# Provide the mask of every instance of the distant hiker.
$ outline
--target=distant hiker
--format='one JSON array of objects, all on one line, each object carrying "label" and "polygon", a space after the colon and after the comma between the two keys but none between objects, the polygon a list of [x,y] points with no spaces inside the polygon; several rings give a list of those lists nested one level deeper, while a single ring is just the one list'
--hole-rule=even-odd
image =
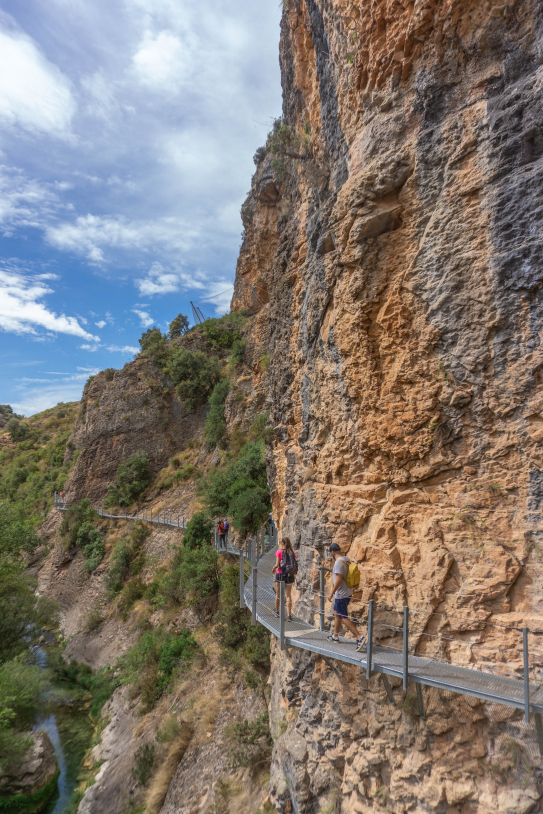
[{"label": "distant hiker", "polygon": [[292,588],[298,569],[297,559],[292,547],[289,537],[283,537],[278,550],[275,555],[277,561],[271,572],[275,575],[275,589],[276,595],[274,616],[279,617],[280,596],[279,593],[279,583],[284,581],[287,605],[287,620],[292,622]]},{"label": "distant hiker", "polygon": [[219,548],[226,548],[225,538],[226,532],[224,523],[221,519],[217,525],[219,536]]},{"label": "distant hiker", "polygon": [[229,523],[227,518],[225,518],[223,524],[225,532],[226,537],[228,537],[229,529]]},{"label": "distant hiker", "polygon": [[[338,543],[331,543],[329,550],[334,560],[333,572],[334,582],[331,593],[328,597],[330,602],[335,595],[334,609],[334,631],[326,638],[338,643],[342,621],[356,639],[356,651],[361,651],[365,641],[365,637],[359,634],[357,627],[348,617],[348,606],[353,592],[347,583],[349,576],[350,564],[348,558],[342,556]],[[357,573],[359,578],[358,568],[351,566],[352,570]]]}]

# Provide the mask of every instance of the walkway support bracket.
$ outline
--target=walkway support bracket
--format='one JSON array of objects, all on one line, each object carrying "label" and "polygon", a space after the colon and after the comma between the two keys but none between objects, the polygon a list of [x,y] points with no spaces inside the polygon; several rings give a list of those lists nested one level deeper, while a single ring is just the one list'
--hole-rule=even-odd
[{"label": "walkway support bracket", "polygon": [[388,700],[391,705],[395,706],[395,703],[390,683],[386,674],[381,673],[381,677],[384,685]]},{"label": "walkway support bracket", "polygon": [[325,598],[324,594],[325,588],[325,572],[324,565],[321,565],[319,569],[319,592],[320,608],[319,612],[320,622],[320,630],[323,631],[325,630]]},{"label": "walkway support bracket", "polygon": [[535,717],[536,729],[539,747],[540,753],[543,757],[543,725],[541,715],[540,713],[535,713]]},{"label": "walkway support bracket", "polygon": [[245,560],[243,552],[240,552],[239,565],[240,565],[239,576],[240,600],[240,608],[245,608],[244,588],[245,584],[244,573],[244,564]]},{"label": "walkway support bracket", "polygon": [[417,698],[420,717],[424,720],[426,720],[425,710],[424,705],[423,693],[421,684],[417,682],[416,685]]},{"label": "walkway support bracket", "polygon": [[253,566],[252,569],[252,617],[251,622],[252,626],[257,626],[257,592],[258,570],[257,566]]},{"label": "walkway support bracket", "polygon": [[530,698],[529,675],[528,644],[528,631],[527,627],[523,627],[523,646],[524,668],[524,697],[525,719],[526,723],[529,723],[530,711]]},{"label": "walkway support bracket", "polygon": [[408,606],[404,606],[403,621],[403,690],[407,692],[408,682],[408,634],[409,612]]},{"label": "walkway support bracket", "polygon": [[368,681],[371,677],[372,661],[373,635],[373,623],[374,601],[370,599],[369,603],[368,616],[368,629],[367,652],[367,659],[366,674]]},{"label": "walkway support bracket", "polygon": [[285,648],[285,583],[282,581],[278,583],[279,587],[279,596],[280,600],[279,605],[279,612],[280,616],[279,621],[279,628],[280,650],[282,652]]}]

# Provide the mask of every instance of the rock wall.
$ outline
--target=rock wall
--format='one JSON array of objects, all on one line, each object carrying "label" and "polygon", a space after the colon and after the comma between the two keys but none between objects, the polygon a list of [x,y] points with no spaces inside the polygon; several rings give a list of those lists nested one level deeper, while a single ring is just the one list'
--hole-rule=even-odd
[{"label": "rock wall", "polygon": [[[277,150],[260,163],[242,211],[245,229],[233,304],[259,308],[259,320],[269,320],[269,388],[275,439],[268,459],[275,515],[300,552],[297,613],[313,618],[318,566],[325,546],[334,541],[362,567],[362,588],[350,607],[364,621],[371,597],[390,609],[408,605],[417,612],[412,649],[430,657],[523,675],[520,626],[530,627],[531,680],[543,678],[542,627],[543,374],[542,325],[543,11],[537,2],[402,0],[284,0],[280,52],[284,98],[283,121],[307,148],[299,160]],[[272,707],[277,737],[272,776],[272,799],[284,812],[350,811],[515,812],[539,810],[541,765],[533,725],[523,729],[514,711],[431,691],[426,722],[419,718],[415,696],[392,687],[393,706],[378,676],[367,683],[361,674],[295,653],[275,658]],[[375,637],[383,646],[398,646],[399,614],[381,609]]]}]

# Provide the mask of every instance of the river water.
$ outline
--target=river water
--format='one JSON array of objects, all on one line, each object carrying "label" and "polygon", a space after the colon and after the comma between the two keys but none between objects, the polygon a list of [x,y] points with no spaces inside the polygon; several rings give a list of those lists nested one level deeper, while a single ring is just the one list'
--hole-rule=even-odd
[{"label": "river water", "polygon": [[[79,689],[53,683],[51,697],[53,710],[47,718],[35,724],[34,730],[45,730],[51,740],[55,753],[59,770],[57,790],[42,814],[63,814],[77,784],[77,779],[81,763],[91,741],[93,730],[92,722],[83,704],[83,695]],[[35,662],[45,669],[47,665],[47,652],[38,646],[35,650]]]}]

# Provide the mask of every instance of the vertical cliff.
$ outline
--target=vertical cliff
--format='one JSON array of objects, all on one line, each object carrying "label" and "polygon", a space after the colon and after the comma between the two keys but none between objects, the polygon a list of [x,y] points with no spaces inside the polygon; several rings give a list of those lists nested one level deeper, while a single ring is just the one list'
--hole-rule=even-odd
[{"label": "vertical cliff", "polygon": [[[531,680],[543,679],[540,631],[542,627],[543,374],[542,324],[543,12],[537,2],[402,0],[284,0],[280,52],[284,98],[283,117],[260,155],[250,194],[242,209],[245,230],[233,304],[256,307],[262,332],[268,332],[270,404],[275,437],[268,464],[278,525],[294,539],[301,563],[296,610],[311,619],[316,604],[317,566],[326,545],[333,541],[362,567],[362,588],[351,607],[364,620],[369,598],[398,609],[406,604],[419,611],[413,648],[430,657],[523,674],[518,626],[530,627]],[[378,676],[367,683],[360,671],[336,667],[303,654],[275,654],[272,678],[276,743],[272,773],[272,799],[283,812],[348,811],[525,812],[539,810],[541,765],[533,727],[524,727],[515,711],[431,690],[426,721],[419,717],[410,695],[393,688],[393,706]],[[392,612],[380,615],[377,640],[392,645],[398,617]]]}]

